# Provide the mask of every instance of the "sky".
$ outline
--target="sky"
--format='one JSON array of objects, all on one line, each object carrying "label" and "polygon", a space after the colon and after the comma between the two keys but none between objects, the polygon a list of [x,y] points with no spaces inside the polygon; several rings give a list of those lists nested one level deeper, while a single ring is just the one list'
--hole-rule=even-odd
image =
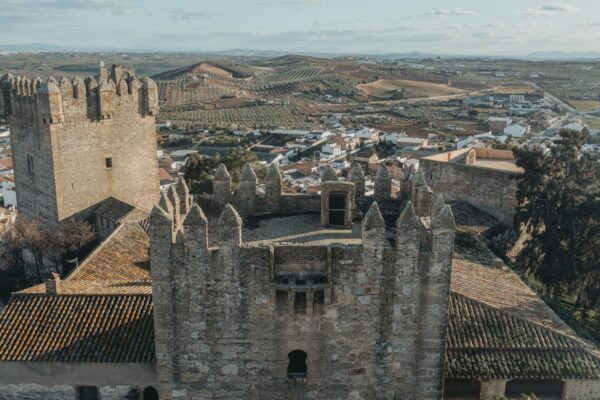
[{"label": "sky", "polygon": [[226,0],[0,0],[0,47],[39,44],[84,50],[216,51],[233,49],[328,53],[395,53],[418,52],[443,54],[488,55],[521,55],[541,51],[581,52],[588,51],[600,52],[600,0],[574,0],[564,3],[523,0]]}]

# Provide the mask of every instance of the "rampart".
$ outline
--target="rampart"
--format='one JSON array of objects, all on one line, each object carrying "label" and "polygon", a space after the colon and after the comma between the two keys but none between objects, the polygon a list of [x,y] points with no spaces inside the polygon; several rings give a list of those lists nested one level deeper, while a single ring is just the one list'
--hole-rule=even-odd
[{"label": "rampart", "polygon": [[512,220],[516,206],[516,182],[515,178],[522,172],[514,164],[514,159],[511,152],[489,149],[463,149],[459,150],[420,159],[420,169],[428,184],[434,192],[443,194],[446,200],[457,200],[466,201],[496,217],[507,224],[512,224]]},{"label": "rampart", "polygon": [[[214,176],[212,194],[195,195],[195,200],[205,209],[211,212],[221,212],[226,204],[232,204],[241,215],[256,214],[284,214],[301,212],[320,212],[322,205],[322,197],[318,194],[291,194],[282,192],[282,177],[276,165],[269,166],[264,182],[264,193],[257,190],[258,180],[250,164],[246,164],[240,176],[240,181],[237,188],[233,188],[232,179],[226,167],[221,163]],[[373,201],[377,201],[379,208],[384,215],[397,214],[400,206],[407,198],[400,196],[392,197],[391,176],[386,166],[382,165],[375,178],[375,194],[370,196],[365,196],[365,175],[359,164],[355,162],[346,181],[354,184],[355,190],[355,211],[354,220],[358,219],[365,214]],[[324,171],[321,177],[321,182],[341,182],[329,166]],[[406,180],[404,191],[409,190],[409,182]]]}]

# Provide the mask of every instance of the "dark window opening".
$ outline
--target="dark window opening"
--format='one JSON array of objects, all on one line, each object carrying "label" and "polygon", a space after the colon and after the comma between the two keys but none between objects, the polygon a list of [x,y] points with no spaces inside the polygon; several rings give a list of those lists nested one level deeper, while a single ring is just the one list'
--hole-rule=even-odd
[{"label": "dark window opening", "polygon": [[298,285],[306,285],[307,283],[306,279],[296,279],[295,284]]},{"label": "dark window opening", "polygon": [[276,303],[278,307],[283,309],[288,307],[287,306],[288,298],[288,293],[284,291],[280,290],[276,290]]},{"label": "dark window opening", "polygon": [[325,299],[324,291],[320,290],[321,291],[315,291],[313,295],[313,308],[315,313],[319,312],[323,309],[324,305],[324,297]]},{"label": "dark window opening", "polygon": [[342,193],[330,193],[329,196],[329,209],[344,209],[345,207],[346,199],[346,195]]},{"label": "dark window opening", "polygon": [[28,172],[31,174],[33,174],[34,170],[34,160],[32,155],[27,155],[27,164]]},{"label": "dark window opening", "polygon": [[289,363],[288,364],[287,373],[288,379],[305,379],[307,376],[307,368],[306,361],[307,355],[304,351],[300,350],[294,350],[288,354]]},{"label": "dark window opening", "polygon": [[345,212],[343,211],[336,210],[334,211],[330,210],[329,213],[329,224],[331,225],[335,225],[344,226],[345,218]]},{"label": "dark window opening", "polygon": [[532,394],[542,400],[561,399],[563,392],[563,381],[559,380],[530,380],[518,379],[507,382],[505,394],[506,398],[520,398],[524,394]]},{"label": "dark window opening", "polygon": [[146,387],[143,392],[143,400],[159,400],[159,396],[158,391],[154,388],[150,386],[148,387]]},{"label": "dark window opening", "polygon": [[100,399],[98,389],[96,386],[79,386],[77,389],[77,395],[78,393],[77,399],[80,400],[98,400]]},{"label": "dark window opening", "polygon": [[313,277],[313,283],[316,284],[323,284],[328,282],[328,280],[327,276],[317,276]]},{"label": "dark window opening", "polygon": [[301,314],[306,313],[306,293],[304,292],[297,292],[295,293],[294,302],[294,309],[296,313]]},{"label": "dark window opening", "polygon": [[444,399],[480,399],[480,381],[472,379],[446,379],[444,382]]},{"label": "dark window opening", "polygon": [[109,157],[105,158],[105,164],[106,168],[112,168],[113,164],[112,159],[112,157]]}]

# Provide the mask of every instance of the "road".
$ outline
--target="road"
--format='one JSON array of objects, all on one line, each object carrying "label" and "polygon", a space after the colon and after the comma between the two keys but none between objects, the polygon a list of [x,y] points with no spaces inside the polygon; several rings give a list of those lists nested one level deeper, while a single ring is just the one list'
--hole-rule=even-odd
[{"label": "road", "polygon": [[563,111],[577,116],[589,118],[600,119],[600,117],[593,115],[588,112],[580,111],[548,92],[544,88],[537,84],[533,82],[525,82],[536,89],[544,92],[546,98],[547,98],[553,102]]},{"label": "road", "polygon": [[[373,101],[365,103],[345,103],[342,105],[347,106],[384,105],[386,106],[405,104],[411,104],[423,102],[440,101],[446,101],[451,99],[464,97],[471,96],[479,94],[490,93],[496,89],[496,87],[469,92],[465,91],[457,94],[428,97],[416,98],[397,100],[389,100]],[[309,107],[322,106],[322,104],[310,104]]]}]

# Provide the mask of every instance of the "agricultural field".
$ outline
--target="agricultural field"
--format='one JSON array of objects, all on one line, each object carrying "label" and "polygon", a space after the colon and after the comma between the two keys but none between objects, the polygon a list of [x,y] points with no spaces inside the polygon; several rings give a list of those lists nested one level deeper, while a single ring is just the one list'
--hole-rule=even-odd
[{"label": "agricultural field", "polygon": [[599,110],[600,108],[600,100],[569,100],[569,104],[570,104],[577,109],[581,111],[592,111]]},{"label": "agricultural field", "polygon": [[280,125],[289,128],[309,128],[313,126],[313,121],[307,118],[302,111],[292,105],[266,105],[262,106],[251,106],[235,107],[211,110],[193,109],[180,109],[178,110],[166,109],[161,110],[161,118],[168,119],[180,130],[194,130],[198,128],[210,127],[225,128],[235,126],[239,128],[261,128],[265,129]]},{"label": "agricultural field", "polygon": [[381,79],[370,83],[357,85],[357,88],[364,94],[368,96],[381,97],[388,95],[391,93],[403,92],[406,94],[402,98],[434,97],[464,93],[464,91],[459,89],[453,88],[447,85],[426,82],[405,80],[400,80]]}]

